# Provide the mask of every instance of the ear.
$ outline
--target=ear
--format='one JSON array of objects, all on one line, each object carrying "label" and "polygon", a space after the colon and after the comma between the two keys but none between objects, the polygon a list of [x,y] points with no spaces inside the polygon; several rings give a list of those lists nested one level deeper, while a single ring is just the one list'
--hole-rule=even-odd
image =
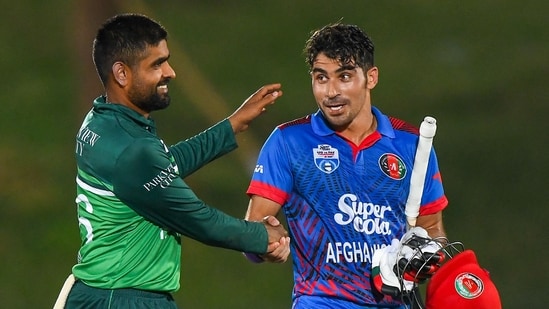
[{"label": "ear", "polygon": [[366,86],[368,89],[372,89],[377,85],[378,79],[378,68],[374,66],[375,67],[370,68],[366,73],[366,77],[367,81]]},{"label": "ear", "polygon": [[113,78],[114,76],[114,81],[122,87],[126,86],[129,82],[129,77],[130,73],[129,68],[122,62],[118,61],[113,64],[112,68]]}]

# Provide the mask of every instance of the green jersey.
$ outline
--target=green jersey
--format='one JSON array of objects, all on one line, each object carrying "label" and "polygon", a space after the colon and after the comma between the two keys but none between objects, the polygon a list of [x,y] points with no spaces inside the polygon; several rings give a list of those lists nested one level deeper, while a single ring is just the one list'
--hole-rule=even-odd
[{"label": "green jersey", "polygon": [[86,116],[76,138],[77,178],[77,210],[82,242],[77,263],[72,269],[74,276],[92,287],[109,289],[126,288],[171,292],[179,288],[181,248],[181,234],[206,244],[246,252],[265,253],[267,246],[267,232],[262,224],[234,218],[207,205],[196,196],[183,179],[204,165],[236,148],[236,142],[229,120],[224,120],[198,135],[168,147],[157,137],[154,121],[122,105],[105,103],[105,97],[99,97],[94,102],[92,110]]}]

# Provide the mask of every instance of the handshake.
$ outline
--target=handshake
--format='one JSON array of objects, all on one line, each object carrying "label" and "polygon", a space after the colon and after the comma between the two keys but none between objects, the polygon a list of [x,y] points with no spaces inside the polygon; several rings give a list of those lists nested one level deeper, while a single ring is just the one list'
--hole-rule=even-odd
[{"label": "handshake", "polygon": [[445,259],[445,255],[443,252],[444,244],[429,237],[425,229],[418,227],[414,227],[405,234],[400,241],[393,239],[391,245],[378,250],[374,254],[372,260],[372,272],[373,282],[376,289],[383,294],[395,297],[411,292],[417,284],[425,282],[428,279],[438,270]]},{"label": "handshake", "polygon": [[250,253],[244,253],[245,256],[251,261],[255,263],[260,263],[266,261],[274,263],[282,263],[286,261],[290,252],[290,238],[287,232],[276,217],[272,216],[266,216],[262,221],[268,233],[268,244],[266,253],[261,255]]}]

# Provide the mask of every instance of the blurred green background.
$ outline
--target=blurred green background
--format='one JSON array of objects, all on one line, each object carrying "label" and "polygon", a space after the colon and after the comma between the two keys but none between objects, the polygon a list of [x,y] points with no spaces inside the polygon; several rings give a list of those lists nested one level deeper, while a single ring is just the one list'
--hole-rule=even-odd
[{"label": "blurred green background", "polygon": [[[230,114],[250,94],[265,83],[282,82],[285,95],[246,132],[238,136],[241,148],[185,179],[205,201],[237,217],[243,217],[248,202],[245,192],[260,145],[275,125],[316,110],[301,50],[311,30],[342,18],[344,22],[358,24],[370,34],[376,45],[376,64],[380,70],[380,81],[373,94],[373,103],[387,113],[418,124],[428,114],[436,117],[439,124],[435,143],[450,205],[445,214],[446,228],[451,240],[459,240],[476,252],[481,264],[489,270],[499,290],[505,308],[545,308],[549,300],[546,290],[549,277],[547,258],[548,180],[549,46],[548,7],[546,0],[505,1],[379,1],[357,0],[325,1],[215,1],[211,0],[119,1],[7,1],[3,0],[0,55],[2,74],[0,98],[4,113],[0,125],[0,308],[51,308],[76,258],[79,242],[75,205],[74,135],[93,98],[102,92],[91,62],[90,49],[95,30],[107,17],[120,12],[142,12],[163,23],[169,31],[170,62],[178,75],[171,86],[172,107],[155,114],[161,137],[170,144],[195,134]],[[290,308],[292,282],[291,263],[251,265],[237,252],[205,246],[187,238],[183,239],[182,288],[174,295],[182,308]]]}]

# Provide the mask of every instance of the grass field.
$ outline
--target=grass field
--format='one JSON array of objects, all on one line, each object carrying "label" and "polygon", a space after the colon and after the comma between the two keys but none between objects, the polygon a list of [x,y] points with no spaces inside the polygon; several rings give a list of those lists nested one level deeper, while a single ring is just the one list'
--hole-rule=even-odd
[{"label": "grass field", "polygon": [[[549,26],[546,15],[548,4],[543,0],[517,1],[375,1],[357,0],[325,1],[147,1],[117,1],[114,9],[144,13],[162,22],[170,32],[171,64],[179,75],[171,86],[172,107],[154,115],[164,141],[171,143],[190,136],[223,118],[263,83],[282,82],[285,94],[272,109],[239,138],[242,148],[191,176],[187,181],[206,202],[237,217],[243,216],[248,200],[244,193],[258,149],[275,125],[316,110],[301,50],[310,30],[339,19],[362,26],[373,38],[376,45],[376,63],[380,70],[380,82],[373,94],[373,103],[385,112],[418,124],[427,113],[438,119],[436,147],[450,205],[444,216],[448,234],[476,251],[481,264],[489,270],[500,292],[505,308],[543,308],[549,301],[545,288],[549,277],[549,267],[543,260],[547,256],[545,220],[549,215],[549,200],[546,193],[549,141],[546,118],[549,112]],[[76,53],[85,35],[77,31],[84,20],[76,18],[80,2],[54,0],[9,2],[2,14],[0,61],[3,74],[0,95],[4,113],[0,126],[0,297],[3,308],[50,308],[76,257],[79,242],[74,200],[75,184],[74,135],[99,86],[91,66],[91,55]],[[237,252],[208,247],[184,238],[181,289],[175,296],[182,308],[290,308],[292,281],[291,265],[251,265]]]}]

